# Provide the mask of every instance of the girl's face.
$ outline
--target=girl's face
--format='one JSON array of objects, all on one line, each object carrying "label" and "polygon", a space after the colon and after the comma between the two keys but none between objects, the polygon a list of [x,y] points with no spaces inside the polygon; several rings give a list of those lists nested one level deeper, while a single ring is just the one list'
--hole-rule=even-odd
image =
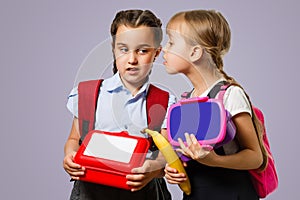
[{"label": "girl's face", "polygon": [[156,56],[158,56],[160,52],[160,48],[155,47],[154,33],[151,27],[141,26],[137,28],[133,28],[129,26],[122,25],[118,27],[115,39],[115,44],[113,48],[114,53],[116,61],[116,65],[119,72],[122,80],[125,86],[131,86],[138,87],[142,86],[147,79],[150,73],[152,66],[152,64]]},{"label": "girl's face", "polygon": [[167,29],[168,41],[166,45],[163,49],[164,55],[163,57],[165,61],[164,64],[166,68],[166,71],[170,74],[183,73],[187,70],[190,65],[191,67],[191,63],[189,60],[189,55],[191,46],[190,45],[186,43],[184,36],[180,31],[180,24],[175,22],[168,25]]}]

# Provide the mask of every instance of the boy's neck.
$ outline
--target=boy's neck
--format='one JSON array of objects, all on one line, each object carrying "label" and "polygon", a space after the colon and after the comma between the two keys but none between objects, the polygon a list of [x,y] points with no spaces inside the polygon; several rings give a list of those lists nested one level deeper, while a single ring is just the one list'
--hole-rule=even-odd
[{"label": "boy's neck", "polygon": [[127,88],[130,92],[132,96],[135,96],[139,91],[145,83],[147,81],[138,82],[140,83],[131,84],[127,82],[126,82],[121,79],[122,82],[125,88]]}]

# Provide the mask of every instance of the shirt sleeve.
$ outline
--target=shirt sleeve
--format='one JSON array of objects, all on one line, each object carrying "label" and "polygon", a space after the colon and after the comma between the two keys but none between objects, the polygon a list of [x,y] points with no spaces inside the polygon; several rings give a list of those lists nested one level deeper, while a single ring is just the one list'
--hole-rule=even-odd
[{"label": "shirt sleeve", "polygon": [[67,106],[68,110],[76,117],[78,117],[78,88],[76,87],[72,89],[68,97]]},{"label": "shirt sleeve", "polygon": [[169,97],[168,106],[165,118],[162,124],[162,127],[160,127],[166,129],[167,127],[167,119],[168,111],[171,105],[175,104],[176,102],[176,97],[173,95],[169,94]]},{"label": "shirt sleeve", "polygon": [[249,101],[244,92],[240,87],[236,86],[230,86],[226,91],[223,98],[224,104],[225,109],[230,113],[232,117],[240,113],[244,113],[242,112],[249,113],[251,117],[252,115],[251,107]]}]

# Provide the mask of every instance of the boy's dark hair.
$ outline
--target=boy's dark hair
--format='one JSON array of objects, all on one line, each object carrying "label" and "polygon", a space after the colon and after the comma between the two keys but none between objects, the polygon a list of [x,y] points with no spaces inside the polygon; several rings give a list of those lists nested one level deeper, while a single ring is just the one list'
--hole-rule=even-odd
[{"label": "boy's dark hair", "polygon": [[[112,38],[112,45],[114,48],[115,44],[115,36],[119,27],[119,26],[123,25],[135,28],[140,26],[153,27],[154,36],[155,42],[156,47],[160,46],[160,44],[162,40],[162,31],[161,27],[162,25],[161,20],[154,15],[155,14],[148,10],[122,10],[124,11],[119,11],[116,15],[111,25],[111,29],[110,30]],[[117,72],[116,61],[114,56],[113,70],[114,74]]]}]

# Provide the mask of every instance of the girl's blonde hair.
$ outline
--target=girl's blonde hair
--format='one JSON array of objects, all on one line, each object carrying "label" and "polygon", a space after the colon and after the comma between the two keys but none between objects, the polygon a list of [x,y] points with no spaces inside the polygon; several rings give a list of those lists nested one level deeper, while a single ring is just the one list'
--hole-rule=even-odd
[{"label": "girl's blonde hair", "polygon": [[[224,76],[229,84],[235,85],[240,87],[244,90],[240,84],[232,77],[228,76],[223,69],[223,56],[228,52],[230,48],[231,38],[231,31],[229,25],[227,21],[221,13],[214,10],[194,10],[188,11],[180,12],[174,15],[168,22],[167,27],[171,24],[175,22],[181,22],[182,27],[180,31],[184,34],[187,39],[193,43],[199,44],[210,57],[211,62],[208,62],[213,66]],[[263,140],[264,127],[263,126],[253,111],[251,106],[252,112],[252,120],[255,128],[260,147],[262,151],[263,157],[263,162],[259,168],[260,170],[264,170],[266,168],[268,160],[268,153],[264,145]],[[246,92],[245,93],[251,105],[250,99]]]}]

